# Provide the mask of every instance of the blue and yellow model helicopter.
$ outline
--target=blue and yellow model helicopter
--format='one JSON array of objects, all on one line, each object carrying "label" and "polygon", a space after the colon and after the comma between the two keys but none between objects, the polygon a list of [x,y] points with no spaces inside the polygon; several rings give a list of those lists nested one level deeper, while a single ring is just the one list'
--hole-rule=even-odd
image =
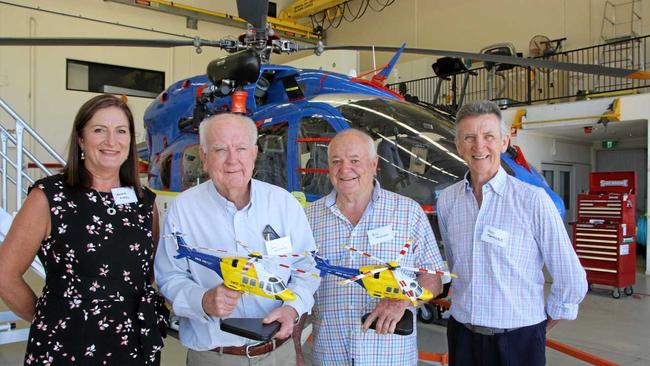
[{"label": "blue and yellow model helicopter", "polygon": [[414,241],[408,240],[394,261],[386,261],[373,255],[350,246],[344,246],[349,250],[358,254],[376,261],[381,264],[375,265],[363,266],[358,269],[332,265],[327,259],[315,253],[313,255],[316,262],[316,268],[321,271],[321,275],[330,274],[343,278],[339,283],[343,285],[355,282],[364,288],[369,295],[376,298],[386,298],[406,300],[417,306],[417,300],[426,301],[433,299],[433,294],[427,289],[422,287],[410,273],[427,273],[442,276],[456,277],[448,271],[432,270],[424,268],[415,268],[401,265],[401,261]]},{"label": "blue and yellow model helicopter", "polygon": [[[248,256],[244,257],[222,250],[207,248],[190,247],[183,238],[184,234],[175,231],[168,236],[175,239],[178,246],[176,259],[186,258],[212,270],[223,279],[223,284],[230,289],[250,294],[283,301],[296,300],[296,294],[289,289],[281,278],[274,274],[278,267],[285,268],[297,273],[319,277],[319,275],[276,261],[276,259],[310,256],[310,253],[266,256],[256,251],[252,251],[242,243],[237,243],[249,251]],[[221,253],[227,256],[221,257],[205,253],[201,251],[211,251]]]}]

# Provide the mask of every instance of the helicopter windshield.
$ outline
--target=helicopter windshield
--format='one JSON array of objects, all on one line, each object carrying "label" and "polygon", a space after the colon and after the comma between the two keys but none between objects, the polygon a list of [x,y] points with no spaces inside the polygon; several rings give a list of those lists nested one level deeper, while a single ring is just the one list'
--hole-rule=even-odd
[{"label": "helicopter windshield", "polygon": [[409,102],[377,97],[359,96],[357,97],[343,97],[331,103],[340,111],[343,118],[353,127],[369,132],[376,142],[379,156],[378,176],[382,187],[410,197],[422,204],[433,205],[437,192],[462,178],[467,168],[462,158],[457,155],[454,140],[454,125],[442,116],[433,111]]}]

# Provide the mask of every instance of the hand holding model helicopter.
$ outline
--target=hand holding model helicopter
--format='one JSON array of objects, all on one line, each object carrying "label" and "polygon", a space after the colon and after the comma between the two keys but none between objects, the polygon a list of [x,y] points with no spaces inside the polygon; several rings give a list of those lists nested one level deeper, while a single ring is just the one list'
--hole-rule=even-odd
[{"label": "hand holding model helicopter", "polygon": [[[355,282],[364,288],[370,296],[378,298],[387,298],[410,301],[415,307],[418,300],[427,301],[433,299],[433,294],[419,285],[415,279],[407,274],[408,272],[433,274],[440,276],[456,277],[447,271],[402,266],[400,262],[413,243],[412,239],[407,241],[395,260],[389,262],[350,246],[345,246],[349,250],[379,262],[379,265],[363,266],[358,269],[331,265],[329,261],[315,253],[295,253],[271,256],[252,251],[242,243],[237,243],[249,251],[248,255],[244,257],[218,249],[191,247],[186,243],[181,232],[175,231],[171,235],[176,241],[178,246],[176,259],[187,258],[212,270],[223,279],[224,286],[235,291],[285,301],[295,300],[296,296],[276,273],[278,267],[288,269],[300,275],[319,276],[330,274],[345,278],[339,283],[343,285]],[[277,261],[286,258],[294,258],[312,256],[316,262],[316,268],[320,270],[320,275]],[[221,253],[228,256],[221,257],[201,252],[210,251]]]}]

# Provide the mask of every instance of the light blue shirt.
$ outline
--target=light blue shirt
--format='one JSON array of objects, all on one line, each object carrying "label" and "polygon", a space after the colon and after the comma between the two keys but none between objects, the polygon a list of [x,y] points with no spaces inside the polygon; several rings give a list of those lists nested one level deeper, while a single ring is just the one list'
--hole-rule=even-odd
[{"label": "light blue shirt", "polygon": [[[573,249],[562,220],[548,195],[542,189],[523,182],[509,175],[501,168],[496,175],[482,187],[482,203],[480,209],[467,178],[445,189],[437,200],[437,212],[441,234],[450,270],[458,276],[452,282],[452,301],[451,314],[458,322],[497,328],[514,328],[536,324],[547,318],[547,314],[553,319],[576,319],[579,305],[587,291],[586,275]],[[545,265],[554,280],[545,307],[543,266]]]},{"label": "light blue shirt", "polygon": [[[252,179],[251,186],[251,199],[248,205],[240,210],[218,193],[212,181],[207,181],[180,194],[173,202],[168,212],[155,259],[155,275],[160,291],[172,304],[175,314],[181,317],[179,335],[182,344],[191,349],[201,351],[223,346],[241,346],[255,341],[220,331],[220,319],[205,314],[201,303],[205,292],[223,283],[223,279],[210,269],[187,259],[175,259],[177,245],[174,239],[166,236],[175,230],[182,232],[187,245],[224,250],[245,257],[249,252],[235,241],[243,242],[252,250],[268,255],[262,233],[266,225],[270,225],[280,237],[288,236],[291,241],[293,254],[315,250],[314,239],[303,209],[295,198],[284,189]],[[296,309],[299,315],[309,312],[314,303],[313,296],[321,280],[312,276],[292,274],[288,269],[278,267],[276,273],[297,296],[296,300],[285,303]],[[236,307],[229,317],[263,318],[272,310],[282,305],[282,301],[247,294],[243,294]],[[301,257],[281,262],[316,273],[315,263],[311,257]]]}]

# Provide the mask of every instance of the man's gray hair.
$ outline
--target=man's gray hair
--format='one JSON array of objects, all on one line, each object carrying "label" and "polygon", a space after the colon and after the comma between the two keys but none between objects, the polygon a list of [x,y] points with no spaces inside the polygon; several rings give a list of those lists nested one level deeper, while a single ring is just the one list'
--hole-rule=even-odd
[{"label": "man's gray hair", "polygon": [[[377,151],[374,142],[373,138],[365,131],[353,128],[349,128],[336,133],[335,139],[341,136],[352,134],[359,136],[365,139],[367,143],[367,147],[368,153],[370,159],[374,159],[377,155]],[[328,149],[328,160],[330,156],[329,149]]]},{"label": "man's gray hair", "polygon": [[477,100],[464,105],[460,108],[456,115],[456,127],[455,132],[457,138],[458,132],[458,127],[461,121],[466,118],[490,114],[496,115],[500,123],[500,127],[501,137],[507,136],[509,133],[509,126],[507,126],[504,120],[500,109],[497,104],[489,100]]},{"label": "man's gray hair", "polygon": [[208,118],[201,122],[199,126],[199,136],[200,144],[204,152],[207,152],[206,132],[208,128],[208,125],[213,124],[220,123],[220,121],[231,120],[235,120],[240,122],[249,128],[250,132],[250,140],[252,145],[254,146],[257,144],[258,134],[257,128],[253,120],[249,117],[237,114],[226,113],[222,113]]}]

